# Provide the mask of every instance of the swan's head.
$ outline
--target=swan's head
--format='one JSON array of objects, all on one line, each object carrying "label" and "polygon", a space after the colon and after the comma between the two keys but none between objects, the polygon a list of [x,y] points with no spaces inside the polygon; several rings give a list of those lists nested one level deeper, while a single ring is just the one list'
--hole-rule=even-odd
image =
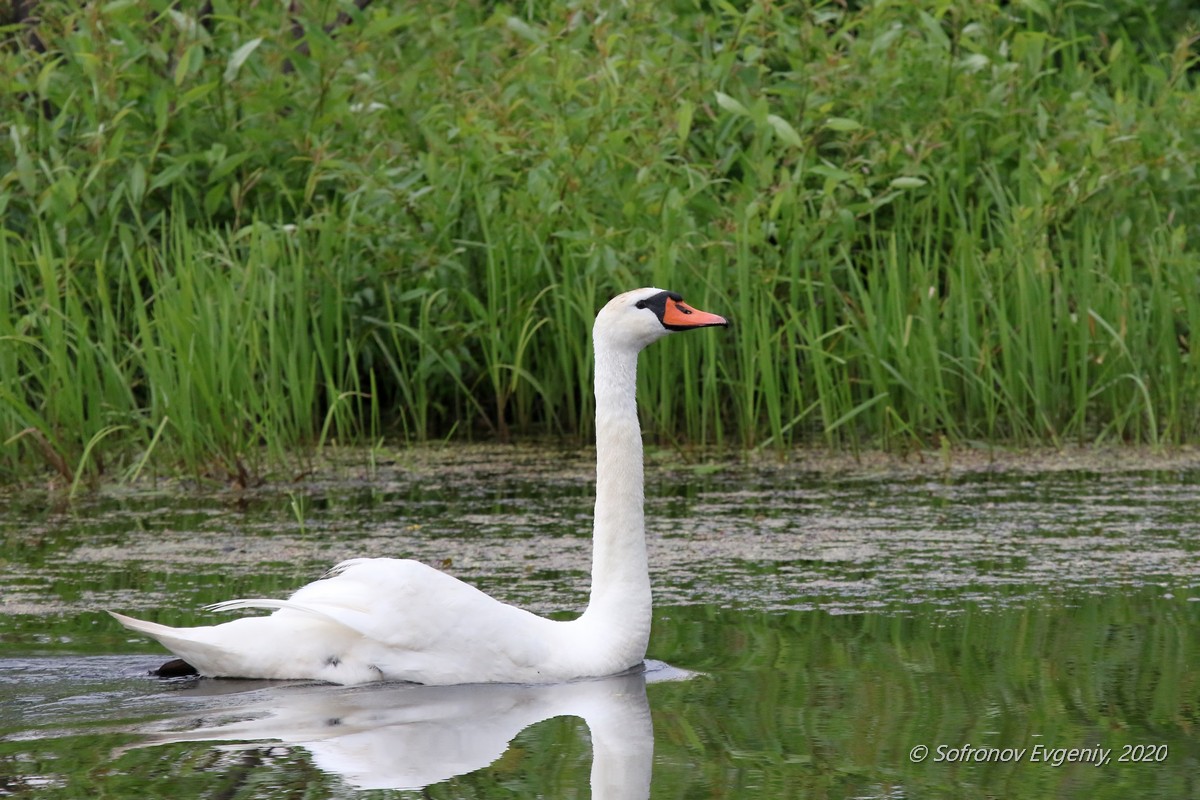
[{"label": "swan's head", "polygon": [[655,288],[644,288],[623,293],[611,300],[597,315],[593,336],[631,347],[639,350],[669,333],[711,326],[728,326],[727,320],[721,316],[696,309],[685,303],[678,293]]}]

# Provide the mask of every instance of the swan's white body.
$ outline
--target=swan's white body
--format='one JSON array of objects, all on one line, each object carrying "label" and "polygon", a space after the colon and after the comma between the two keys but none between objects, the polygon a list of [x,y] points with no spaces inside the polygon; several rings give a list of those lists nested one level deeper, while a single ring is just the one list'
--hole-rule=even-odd
[{"label": "swan's white body", "polygon": [[304,586],[287,600],[245,599],[218,604],[215,609],[275,608],[271,615],[238,619],[215,626],[176,628],[112,613],[124,626],[154,638],[205,676],[280,679],[314,679],[346,685],[389,679],[441,685],[489,682],[544,683],[616,674],[639,664],[645,656],[651,623],[651,592],[644,538],[642,445],[635,398],[637,353],[647,345],[674,330],[727,324],[723,318],[687,307],[677,295],[657,289],[642,289],[620,295],[599,312],[594,329],[597,454],[597,488],[591,592],[587,609],[574,621],[553,621],[498,601],[466,583],[419,562],[391,558],[355,559],[338,564],[327,577]]}]

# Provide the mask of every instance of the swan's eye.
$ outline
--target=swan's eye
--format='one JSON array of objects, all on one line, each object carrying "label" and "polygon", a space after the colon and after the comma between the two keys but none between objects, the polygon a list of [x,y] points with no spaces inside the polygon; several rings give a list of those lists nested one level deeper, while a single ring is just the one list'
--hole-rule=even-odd
[{"label": "swan's eye", "polygon": [[648,306],[644,300],[640,300],[635,304],[635,308],[640,309],[644,309]]}]

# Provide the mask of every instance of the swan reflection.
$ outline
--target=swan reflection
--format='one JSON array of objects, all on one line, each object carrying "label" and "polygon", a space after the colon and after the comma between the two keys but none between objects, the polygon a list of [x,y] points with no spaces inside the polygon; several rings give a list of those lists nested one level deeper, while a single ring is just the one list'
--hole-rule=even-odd
[{"label": "swan reflection", "polygon": [[[648,798],[653,755],[653,735],[645,683],[685,679],[693,674],[658,662],[647,662],[644,669],[618,676],[550,685],[483,684],[439,687],[408,684],[356,687],[269,684],[261,691],[220,694],[200,713],[159,721],[137,746],[204,741],[246,742],[277,741],[307,749],[318,769],[339,776],[358,789],[417,789],[487,767],[503,755],[512,740],[529,725],[558,716],[581,716],[589,730],[593,753],[591,784],[593,798]],[[247,688],[246,683],[203,681],[183,692],[194,696]]]}]

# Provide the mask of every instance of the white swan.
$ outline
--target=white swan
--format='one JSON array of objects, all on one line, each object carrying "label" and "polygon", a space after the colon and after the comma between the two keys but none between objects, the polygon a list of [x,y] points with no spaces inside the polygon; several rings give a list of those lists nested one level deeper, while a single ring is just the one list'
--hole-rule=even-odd
[{"label": "white swan", "polygon": [[335,566],[325,578],[302,587],[288,599],[243,599],[216,604],[212,610],[275,609],[272,615],[242,618],[214,626],[175,628],[110,612],[125,627],[153,637],[204,676],[280,679],[311,679],[343,684],[393,680],[442,685],[491,682],[544,683],[617,674],[638,665],[645,656],[651,624],[651,592],[644,538],[642,445],[635,396],[638,351],[670,332],[726,324],[725,318],[689,307],[673,292],[647,288],[620,294],[599,311],[593,331],[595,363],[597,490],[594,523],[592,581],[588,607],[573,621],[551,621],[494,599],[470,585],[416,561],[386,558],[352,559]]}]

